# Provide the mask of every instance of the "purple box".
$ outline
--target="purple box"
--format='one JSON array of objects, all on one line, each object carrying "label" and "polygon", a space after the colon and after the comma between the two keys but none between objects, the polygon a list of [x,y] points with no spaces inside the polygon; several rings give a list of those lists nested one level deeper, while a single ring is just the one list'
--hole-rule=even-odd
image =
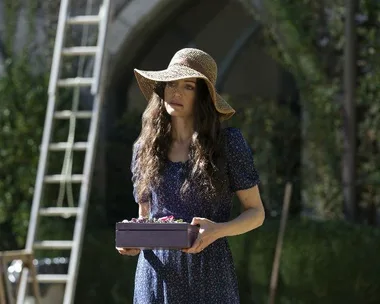
[{"label": "purple box", "polygon": [[116,225],[116,247],[127,248],[154,249],[175,249],[190,248],[193,244],[198,235],[199,227],[188,223],[144,223],[118,222]]}]

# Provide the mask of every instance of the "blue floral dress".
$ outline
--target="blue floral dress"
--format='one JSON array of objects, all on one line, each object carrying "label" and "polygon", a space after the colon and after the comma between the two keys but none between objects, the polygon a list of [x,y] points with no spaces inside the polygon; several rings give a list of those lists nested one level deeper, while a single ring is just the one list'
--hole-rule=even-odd
[{"label": "blue floral dress", "polygon": [[[237,279],[230,249],[226,238],[221,238],[216,241],[197,254],[188,254],[178,250],[142,250],[139,256],[135,276],[134,304],[184,304],[188,303],[209,304],[239,304],[239,297]],[[203,217],[216,222],[224,222],[229,221],[233,194],[238,190],[247,189],[259,184],[259,177],[254,164],[252,152],[239,130],[235,128],[227,128],[223,130],[225,154],[224,171],[221,190],[215,202],[208,202],[196,191],[196,187],[191,187],[185,198],[180,196],[180,190],[188,162],[168,162],[163,174],[163,183],[156,189],[151,189],[151,207],[150,216],[156,218],[169,215],[191,222],[193,217]],[[131,167],[134,183],[138,175],[138,169],[135,165],[135,161],[137,149],[135,144]],[[136,194],[134,199],[138,202]]]}]

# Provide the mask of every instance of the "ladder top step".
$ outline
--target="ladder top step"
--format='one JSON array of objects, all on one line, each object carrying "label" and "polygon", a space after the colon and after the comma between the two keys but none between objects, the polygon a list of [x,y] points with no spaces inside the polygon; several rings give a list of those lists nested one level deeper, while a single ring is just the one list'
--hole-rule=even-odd
[{"label": "ladder top step", "polygon": [[94,46],[90,47],[86,46],[82,46],[80,47],[73,47],[65,48],[62,50],[62,54],[68,56],[89,55],[96,55],[97,51],[98,51],[98,47]]},{"label": "ladder top step", "polygon": [[[68,275],[66,274],[38,274],[36,277],[38,282],[41,283],[66,283],[68,280]],[[28,279],[29,283],[30,282],[32,281],[30,276]]]},{"label": "ladder top step", "polygon": [[72,78],[62,79],[58,80],[58,81],[57,85],[60,87],[71,87],[86,86],[90,86],[93,84],[94,80],[93,78],[79,77],[75,77],[77,78]]},{"label": "ladder top step", "polygon": [[39,214],[42,216],[64,216],[62,217],[76,216],[79,212],[79,208],[73,207],[47,207],[49,208],[44,208],[39,211]]},{"label": "ladder top step", "polygon": [[36,241],[33,246],[35,250],[36,249],[71,249],[73,246],[73,241],[61,240],[46,240],[44,241]]},{"label": "ladder top step", "polygon": [[[64,151],[69,148],[71,147],[70,143],[66,142],[61,142],[57,143],[53,143],[49,145],[49,150],[52,151]],[[88,145],[88,143],[86,142],[76,142],[72,144],[72,145],[72,150],[77,151],[84,151],[87,149]]]},{"label": "ladder top step", "polygon": [[82,111],[74,112],[69,110],[65,110],[63,111],[59,111],[55,112],[54,117],[57,119],[68,119],[73,116],[74,117],[80,119],[90,119],[92,116],[92,112],[90,111]]},{"label": "ladder top step", "polygon": [[83,175],[79,174],[74,174],[70,176],[69,176],[57,174],[55,175],[49,175],[44,178],[45,182],[50,183],[71,182],[74,183],[79,183],[83,181]]},{"label": "ladder top step", "polygon": [[76,16],[67,18],[67,24],[76,25],[84,25],[95,24],[99,24],[101,20],[100,16],[96,15],[91,15],[86,16],[86,15],[84,16]]}]

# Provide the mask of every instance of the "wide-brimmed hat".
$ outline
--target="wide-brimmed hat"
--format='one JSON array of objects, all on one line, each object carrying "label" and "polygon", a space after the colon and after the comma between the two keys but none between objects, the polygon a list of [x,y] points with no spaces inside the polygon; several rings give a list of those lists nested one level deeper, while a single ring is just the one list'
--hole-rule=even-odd
[{"label": "wide-brimmed hat", "polygon": [[148,101],[150,100],[156,86],[157,82],[166,82],[189,78],[200,78],[204,80],[208,87],[210,95],[216,109],[220,114],[222,120],[228,119],[236,112],[216,91],[215,87],[217,76],[217,65],[213,58],[205,52],[201,50],[193,48],[185,48],[178,51],[173,57],[169,64],[167,69],[156,71],[148,71],[133,69],[139,86],[143,94]]}]

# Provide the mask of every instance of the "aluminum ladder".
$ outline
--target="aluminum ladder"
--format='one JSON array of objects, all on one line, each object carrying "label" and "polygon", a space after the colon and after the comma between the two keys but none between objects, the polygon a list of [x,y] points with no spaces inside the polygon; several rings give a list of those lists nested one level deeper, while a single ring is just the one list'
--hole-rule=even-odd
[{"label": "aluminum ladder", "polygon": [[[39,250],[61,250],[70,251],[68,270],[66,274],[37,274],[38,283],[64,284],[64,291],[63,304],[70,304],[74,302],[75,292],[86,220],[95,155],[95,147],[97,142],[103,90],[102,80],[105,58],[105,43],[111,8],[111,0],[101,0],[96,9],[98,15],[92,12],[93,5],[92,0],[87,0],[87,9],[83,15],[70,16],[70,10],[75,0],[61,0],[48,91],[48,103],[46,113],[37,174],[36,179],[25,250],[32,252]],[[72,240],[37,240],[36,238],[42,219],[48,217],[70,217],[75,218],[73,226]],[[97,30],[95,46],[83,46],[83,35],[81,46],[66,47],[68,32],[72,26],[80,27],[84,34],[91,26]],[[58,152],[65,153],[61,174],[48,174],[47,166],[49,155]],[[63,65],[62,61],[67,58],[75,58],[79,60],[79,67],[74,78],[62,79]],[[54,125],[58,121],[69,123],[67,140],[62,142],[53,142],[52,136]],[[46,206],[46,202],[42,203],[44,190],[48,184],[59,184],[60,188],[58,198],[52,205]],[[27,295],[29,278],[27,268],[22,273],[17,298],[17,304],[23,304]],[[72,94],[71,109],[57,110],[57,106],[59,101],[58,90],[71,90]],[[92,109],[84,111],[78,109],[80,90],[91,89]],[[83,142],[74,141],[76,125],[79,120],[85,120],[89,125],[88,129],[87,140]],[[72,174],[73,157],[74,151],[81,151],[85,154],[82,174]],[[79,74],[80,67],[84,71],[84,58],[92,58],[93,66],[92,77],[85,77]],[[72,184],[78,184],[77,191],[78,198],[76,202],[73,201]],[[67,190],[67,203],[62,203]]]}]

